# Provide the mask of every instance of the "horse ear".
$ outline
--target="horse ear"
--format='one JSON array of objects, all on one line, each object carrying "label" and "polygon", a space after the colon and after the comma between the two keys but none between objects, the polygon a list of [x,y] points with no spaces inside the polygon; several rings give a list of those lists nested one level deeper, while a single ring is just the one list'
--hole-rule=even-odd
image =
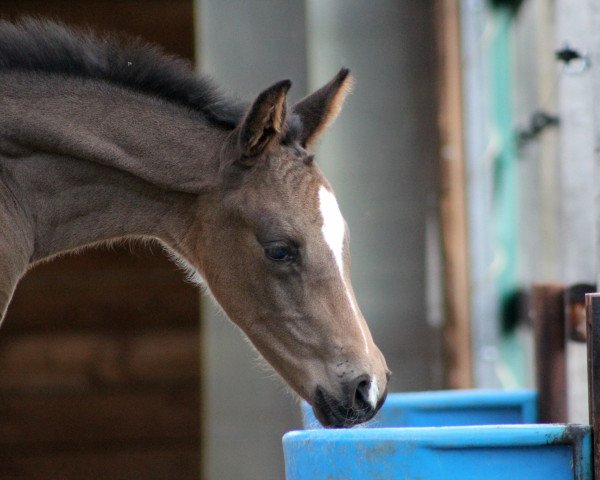
[{"label": "horse ear", "polygon": [[286,95],[291,86],[291,80],[285,80],[277,83],[262,92],[256,99],[248,111],[241,125],[239,136],[239,144],[242,157],[242,163],[249,163],[244,160],[259,154],[281,133],[284,125],[286,114]]},{"label": "horse ear", "polygon": [[304,147],[311,145],[325,129],[331,125],[336,118],[340,111],[344,102],[346,95],[350,92],[353,81],[349,69],[343,68],[337,74],[330,82],[312,94],[299,101],[293,108],[293,112],[299,116],[302,122],[302,129],[301,142]]}]

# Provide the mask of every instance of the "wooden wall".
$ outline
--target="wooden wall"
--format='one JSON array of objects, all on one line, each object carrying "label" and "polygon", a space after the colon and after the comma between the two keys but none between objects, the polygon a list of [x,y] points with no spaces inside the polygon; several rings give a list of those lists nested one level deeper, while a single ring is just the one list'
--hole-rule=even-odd
[{"label": "wooden wall", "polygon": [[[34,268],[20,284],[0,334],[0,479],[132,479],[190,479],[199,477],[200,455],[200,408],[199,295],[196,289],[183,281],[183,276],[163,255],[160,248],[122,247],[62,258]],[[70,23],[131,32],[160,43],[169,51],[193,58],[192,1],[127,0],[74,2],[63,0],[3,0],[0,9],[1,18],[14,18],[24,14],[50,15]]]},{"label": "wooden wall", "polygon": [[87,0],[83,1],[63,0],[1,0],[0,5],[0,18],[14,20],[24,16],[33,16],[58,20],[70,25],[90,26],[99,31],[105,30],[125,32],[138,36],[161,45],[168,51],[194,60],[194,47],[193,4],[192,0]]}]

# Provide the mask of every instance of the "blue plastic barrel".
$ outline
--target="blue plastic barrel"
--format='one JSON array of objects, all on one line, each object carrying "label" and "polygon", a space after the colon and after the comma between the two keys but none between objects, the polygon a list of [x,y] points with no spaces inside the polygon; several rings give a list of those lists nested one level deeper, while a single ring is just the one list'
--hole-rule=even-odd
[{"label": "blue plastic barrel", "polygon": [[486,480],[592,480],[590,426],[576,425],[489,425],[477,426],[423,428],[393,428],[308,430],[289,432],[283,438],[286,474],[286,480]]},{"label": "blue plastic barrel", "polygon": [[[537,394],[533,390],[455,390],[453,391],[439,391],[389,394],[385,403],[378,414],[367,426],[372,427],[416,427],[507,424],[522,424],[535,423],[537,419]],[[304,428],[321,428],[310,407],[306,402],[302,406]]]}]

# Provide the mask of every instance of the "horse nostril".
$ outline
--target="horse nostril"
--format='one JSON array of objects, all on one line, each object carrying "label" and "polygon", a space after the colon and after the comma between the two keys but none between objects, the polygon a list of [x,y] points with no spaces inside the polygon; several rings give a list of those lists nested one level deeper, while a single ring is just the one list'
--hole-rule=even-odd
[{"label": "horse nostril", "polygon": [[364,374],[357,377],[347,384],[347,397],[350,402],[350,408],[362,410],[367,409],[371,407],[369,400],[369,397],[371,385],[371,380],[370,375]]},{"label": "horse nostril", "polygon": [[363,409],[370,406],[369,397],[369,393],[371,382],[368,377],[359,382],[356,388],[354,396],[354,406],[357,408]]}]

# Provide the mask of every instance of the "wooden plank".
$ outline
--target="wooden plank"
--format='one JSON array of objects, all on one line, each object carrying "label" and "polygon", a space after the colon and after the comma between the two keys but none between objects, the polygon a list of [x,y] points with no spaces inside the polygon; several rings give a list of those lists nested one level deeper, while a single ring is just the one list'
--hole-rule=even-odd
[{"label": "wooden plank", "polygon": [[565,306],[564,302],[565,286],[557,284],[541,284],[532,286],[531,301],[531,312],[534,334],[536,373],[536,384],[539,398],[538,409],[540,423],[566,423],[568,418],[566,383],[565,343],[566,337]]},{"label": "wooden plank", "polygon": [[50,447],[60,450],[118,443],[154,442],[193,441],[199,436],[199,388],[195,385],[153,389],[145,388],[100,390],[94,389],[35,394],[24,394],[0,392],[0,451],[13,447],[28,445],[34,451]]},{"label": "wooden plank", "polygon": [[96,451],[72,451],[52,453],[0,451],[0,478],[15,480],[42,480],[51,479],[72,480],[93,479],[129,480],[133,479],[156,480],[197,480],[199,476],[199,447],[197,444],[154,446],[144,447],[128,446]]},{"label": "wooden plank", "polygon": [[24,14],[57,18],[71,25],[91,26],[96,29],[123,32],[138,35],[149,41],[159,43],[168,51],[185,57],[192,61],[194,60],[193,0],[121,0],[117,1],[97,0],[87,0],[83,2],[74,2],[70,0],[1,0],[0,13],[4,18],[21,18]]},{"label": "wooden plank", "polygon": [[443,243],[446,314],[444,329],[444,341],[446,372],[445,383],[447,388],[470,388],[473,382],[469,298],[468,251],[466,207],[466,187],[463,140],[460,31],[459,2],[455,0],[436,0],[437,41],[440,64],[439,76],[440,80],[439,96],[440,102],[439,120],[440,136],[441,200],[441,214]]},{"label": "wooden plank", "polygon": [[135,334],[106,333],[102,334],[85,332],[81,333],[35,334],[15,336],[0,336],[0,391],[9,389],[18,390],[68,387],[73,388],[117,386],[140,384],[152,384],[166,386],[173,384],[199,382],[200,345],[196,328],[161,331]]},{"label": "wooden plank", "polygon": [[200,296],[197,288],[184,280],[184,276],[160,250],[119,247],[110,251],[89,251],[84,254],[65,257],[40,265],[27,274],[18,287],[3,324],[2,335],[8,335],[26,331],[47,332],[77,329],[110,329],[122,331],[142,328],[159,327],[197,326]]},{"label": "wooden plank", "polygon": [[586,297],[587,348],[588,372],[588,396],[590,420],[589,421],[593,431],[592,440],[593,444],[592,449],[593,453],[594,479],[600,479],[600,293],[588,293]]}]

